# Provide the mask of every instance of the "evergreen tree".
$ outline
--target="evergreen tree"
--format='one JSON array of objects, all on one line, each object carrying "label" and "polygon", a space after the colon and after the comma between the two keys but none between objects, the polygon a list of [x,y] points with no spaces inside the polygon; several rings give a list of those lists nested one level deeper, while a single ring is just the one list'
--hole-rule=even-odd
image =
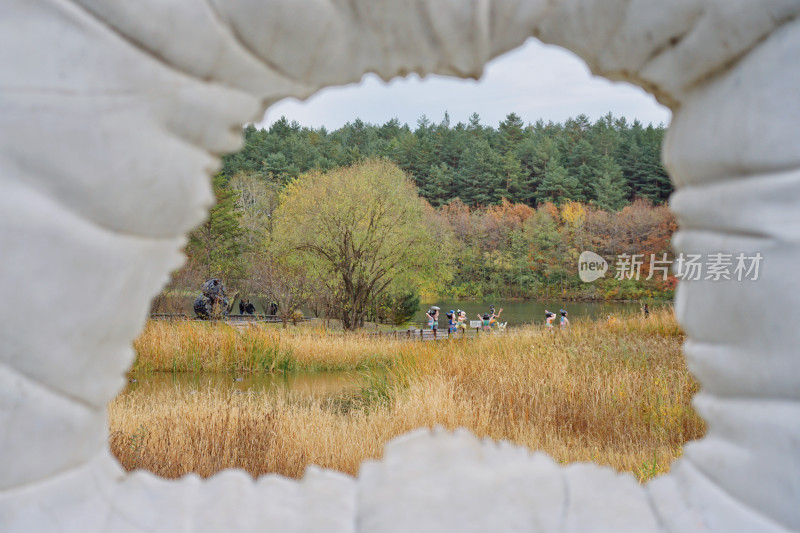
[{"label": "evergreen tree", "polygon": [[521,201],[523,197],[521,187],[522,169],[519,159],[513,153],[509,152],[501,157],[501,162],[502,176],[504,183],[504,188],[503,197],[511,201],[516,202]]},{"label": "evergreen tree", "polygon": [[513,151],[523,138],[524,132],[523,133],[524,124],[521,118],[517,114],[512,112],[506,116],[505,121],[501,122],[499,126],[499,145],[501,153],[506,154]]},{"label": "evergreen tree", "polygon": [[458,174],[458,196],[466,205],[491,205],[499,202],[503,196],[504,191],[503,164],[501,156],[490,147],[487,141],[479,139],[471,139]]},{"label": "evergreen tree", "polygon": [[281,152],[269,154],[263,162],[263,173],[267,176],[270,181],[281,184],[285,184],[298,175],[297,168],[289,163],[285,155]]},{"label": "evergreen tree", "polygon": [[598,172],[597,165],[598,157],[592,145],[586,139],[582,139],[574,144],[565,167],[570,174],[575,176],[578,185],[577,194],[574,200],[583,201],[590,201],[595,197],[594,186]]},{"label": "evergreen tree", "polygon": [[626,183],[620,167],[609,156],[604,156],[601,160],[599,169],[600,173],[599,177],[595,184],[596,205],[602,210],[617,211],[626,205],[628,192]]},{"label": "evergreen tree", "polygon": [[616,153],[621,140],[617,127],[617,123],[610,112],[600,119],[591,127],[588,135],[588,139],[594,150],[599,156],[612,156]]},{"label": "evergreen tree", "polygon": [[540,134],[525,138],[517,147],[516,155],[520,162],[520,189],[519,200],[533,206],[537,197],[537,190],[544,178],[546,168],[549,162],[559,160],[559,154],[557,146],[550,137]]},{"label": "evergreen tree", "polygon": [[391,155],[390,158],[407,174],[413,179],[418,186],[422,187],[425,184],[420,180],[423,174],[422,167],[424,163],[420,156],[421,152],[419,148],[419,138],[411,132],[402,132],[399,136],[392,141],[390,151]]},{"label": "evergreen tree", "polygon": [[547,165],[542,183],[537,190],[537,202],[541,203],[550,202],[558,205],[565,201],[574,200],[578,195],[578,187],[577,178],[570,176],[564,167],[551,160]]},{"label": "evergreen tree", "polygon": [[[502,197],[534,206],[539,197],[553,198],[552,193],[540,194],[547,165],[556,160],[577,183],[577,187],[565,186],[570,192],[558,195],[585,202],[598,201],[599,181],[602,175],[598,162],[600,157],[611,156],[622,170],[629,199],[640,197],[659,204],[666,201],[672,191],[672,186],[660,161],[660,153],[664,132],[664,126],[643,126],[638,120],[630,124],[623,118],[615,118],[610,113],[593,123],[583,114],[562,123],[539,121],[525,127],[520,116],[512,112],[495,128],[481,125],[479,114],[473,113],[467,122],[452,125],[448,113],[437,125],[422,115],[413,130],[395,118],[379,127],[357,119],[332,132],[303,127],[282,117],[265,130],[249,125],[243,129],[245,144],[240,152],[222,157],[222,174],[227,180],[239,173],[261,176],[282,186],[301,174],[315,169],[330,170],[374,157],[387,158],[396,163],[414,179],[424,196],[437,205],[461,198],[470,205],[492,205]],[[541,191],[547,191],[553,184],[548,182]]]},{"label": "evergreen tree", "polygon": [[474,113],[470,115],[466,129],[470,134],[477,137],[481,137],[484,129],[480,122],[480,117],[478,113]]},{"label": "evergreen tree", "polygon": [[216,205],[212,207],[205,222],[190,234],[187,252],[192,262],[199,267],[205,279],[216,277],[221,278],[226,284],[242,278],[244,274],[244,258],[246,231],[241,224],[241,216],[235,207],[240,196],[238,191],[227,189],[223,175],[217,175],[213,181],[216,200]]},{"label": "evergreen tree", "polygon": [[451,168],[441,162],[438,166],[433,166],[429,169],[427,178],[422,184],[419,189],[420,195],[428,201],[432,206],[437,207],[446,203],[454,196],[454,174]]},{"label": "evergreen tree", "polygon": [[655,203],[661,203],[667,200],[672,191],[672,184],[661,162],[660,154],[664,131],[663,129],[658,129],[648,126],[644,132],[642,140],[643,148],[642,165],[645,176],[639,188],[639,194]]}]

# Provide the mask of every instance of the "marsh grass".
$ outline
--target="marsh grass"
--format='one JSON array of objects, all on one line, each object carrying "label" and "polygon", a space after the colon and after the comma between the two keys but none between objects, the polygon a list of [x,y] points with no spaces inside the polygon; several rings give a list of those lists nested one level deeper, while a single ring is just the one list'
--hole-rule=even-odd
[{"label": "marsh grass", "polygon": [[150,321],[134,344],[137,356],[132,373],[165,371],[184,372],[246,372],[362,370],[383,365],[395,359],[408,345],[407,341],[369,335],[327,331],[321,327],[284,330],[257,323],[235,326],[219,322],[173,321]]},{"label": "marsh grass", "polygon": [[[355,475],[362,460],[380,457],[386,441],[417,427],[467,428],[477,435],[546,451],[559,462],[592,461],[632,473],[642,481],[667,470],[672,460],[681,454],[683,443],[703,436],[706,426],[689,405],[698,385],[688,372],[680,349],[683,337],[669,309],[651,313],[650,319],[631,315],[607,321],[576,323],[568,331],[548,333],[539,328],[520,328],[510,335],[425,343],[317,334],[248,334],[204,325],[198,330],[170,329],[157,324],[148,325],[150,364],[202,370],[279,369],[282,356],[296,369],[361,368],[367,383],[360,391],[324,398],[285,394],[238,394],[216,390],[202,392],[177,388],[148,396],[125,392],[110,405],[111,447],[126,469],[143,468],[168,478],[194,471],[204,477],[228,467],[243,468],[255,476],[271,472],[298,478],[310,463]],[[193,347],[193,358],[180,358],[180,346]],[[213,345],[210,355],[201,350],[202,341]],[[189,331],[193,339],[180,340]]]}]

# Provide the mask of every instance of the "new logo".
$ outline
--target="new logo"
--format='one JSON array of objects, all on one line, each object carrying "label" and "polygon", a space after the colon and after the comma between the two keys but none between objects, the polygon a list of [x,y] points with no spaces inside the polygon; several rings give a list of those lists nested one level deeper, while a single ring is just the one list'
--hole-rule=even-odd
[{"label": "new logo", "polygon": [[604,276],[608,269],[608,263],[602,256],[590,251],[584,251],[579,255],[578,267],[580,279],[584,282],[592,282]]}]

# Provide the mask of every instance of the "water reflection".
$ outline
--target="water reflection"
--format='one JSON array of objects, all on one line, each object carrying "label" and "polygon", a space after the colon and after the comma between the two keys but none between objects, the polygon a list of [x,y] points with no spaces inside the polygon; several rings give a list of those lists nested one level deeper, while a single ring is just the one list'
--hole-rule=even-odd
[{"label": "water reflection", "polygon": [[239,375],[223,374],[177,373],[161,373],[137,374],[128,384],[126,392],[138,392],[146,394],[155,393],[168,388],[178,388],[201,391],[213,389],[245,392],[296,393],[313,396],[325,397],[359,389],[365,382],[364,376],[356,372],[320,372],[310,373],[243,374]]}]

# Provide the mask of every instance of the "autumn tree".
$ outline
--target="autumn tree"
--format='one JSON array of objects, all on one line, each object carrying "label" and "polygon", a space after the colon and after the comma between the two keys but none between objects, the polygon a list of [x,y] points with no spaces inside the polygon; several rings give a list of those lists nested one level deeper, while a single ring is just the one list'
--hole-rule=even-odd
[{"label": "autumn tree", "polygon": [[279,189],[277,185],[252,173],[238,173],[230,181],[228,187],[238,193],[236,200],[236,208],[239,214],[241,226],[247,230],[247,243],[250,250],[257,250],[262,247],[263,241],[267,239],[272,228],[271,221],[272,216],[278,205]]},{"label": "autumn tree", "polygon": [[312,298],[315,286],[306,268],[300,263],[289,257],[274,258],[267,254],[263,254],[260,261],[252,265],[249,278],[247,282],[247,288],[264,310],[268,310],[273,302],[277,305],[277,315],[281,318],[284,329],[289,320],[293,320],[296,315],[307,302]]},{"label": "autumn tree", "polygon": [[417,283],[422,279],[434,277],[438,267],[441,248],[436,238],[436,231],[426,223],[426,211],[431,208],[419,197],[415,186],[402,170],[387,160],[379,159],[366,161],[325,173],[316,171],[302,176],[288,186],[275,218],[274,240],[279,249],[300,254],[310,269],[338,300],[340,317],[344,328],[350,330],[362,326],[368,309],[395,283]]},{"label": "autumn tree", "polygon": [[567,246],[563,234],[559,229],[557,221],[558,211],[552,204],[544,204],[538,208],[533,216],[526,220],[526,231],[530,245],[530,255],[531,267],[544,283],[544,287],[548,288],[552,286],[563,285],[563,280],[566,274],[564,264]]}]

